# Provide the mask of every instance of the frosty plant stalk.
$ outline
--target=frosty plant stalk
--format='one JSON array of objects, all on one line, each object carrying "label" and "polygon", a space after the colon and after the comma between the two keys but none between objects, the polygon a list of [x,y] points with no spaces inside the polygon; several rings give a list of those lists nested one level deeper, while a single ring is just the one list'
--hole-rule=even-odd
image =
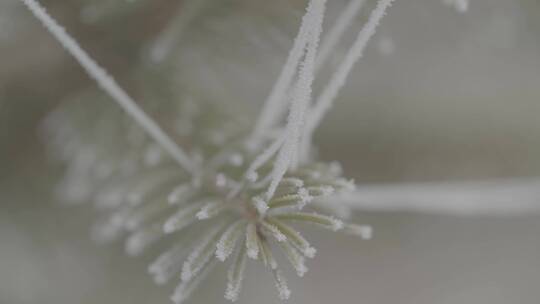
[{"label": "frosty plant stalk", "polygon": [[[323,43],[323,55],[318,54],[327,0],[310,0],[297,35],[283,69],[264,105],[260,117],[251,134],[215,104],[178,102],[181,107],[196,109],[191,116],[180,112],[173,125],[191,126],[189,144],[182,148],[177,133],[167,134],[75,41],[35,0],[21,0],[97,83],[133,120],[124,120],[122,113],[97,104],[72,104],[58,110],[46,123],[51,154],[67,162],[66,178],[59,185],[60,193],[65,197],[94,202],[102,214],[92,234],[99,242],[125,237],[125,251],[131,255],[140,255],[160,241],[171,247],[161,253],[147,269],[157,283],[162,284],[176,278],[180,281],[171,298],[176,304],[185,301],[219,262],[231,261],[225,291],[225,299],[236,301],[239,296],[248,259],[260,261],[272,275],[280,299],[286,300],[291,292],[273,254],[281,252],[298,275],[303,276],[308,270],[306,259],[314,258],[317,250],[297,229],[297,225],[305,224],[333,231],[340,231],[368,239],[372,236],[371,226],[348,223],[336,216],[348,214],[348,205],[327,204],[323,201],[353,193],[355,186],[353,182],[342,177],[342,170],[338,163],[326,163],[315,160],[301,145],[310,146],[311,134],[333,102],[354,64],[359,58],[392,0],[380,0],[342,63],[315,104],[312,104],[312,86],[318,69],[361,8],[364,1],[353,0]],[[176,31],[170,30],[163,40],[158,39],[159,57],[166,56],[169,42]],[[113,126],[109,133],[100,132],[103,125]],[[287,108],[288,112],[284,125],[280,123],[284,117]],[[212,125],[208,124],[208,117],[212,117]]]},{"label": "frosty plant stalk", "polygon": [[182,168],[190,172],[195,172],[194,162],[190,159],[180,147],[174,143],[172,139],[163,132],[159,126],[138,107],[136,102],[125,92],[107,72],[96,63],[58,23],[48,15],[44,8],[40,6],[38,2],[31,0],[22,0],[35,17],[39,19],[47,29],[62,45],[80,64],[86,71],[90,77],[94,79],[101,88],[106,92],[149,134],[153,139],[159,143]]}]

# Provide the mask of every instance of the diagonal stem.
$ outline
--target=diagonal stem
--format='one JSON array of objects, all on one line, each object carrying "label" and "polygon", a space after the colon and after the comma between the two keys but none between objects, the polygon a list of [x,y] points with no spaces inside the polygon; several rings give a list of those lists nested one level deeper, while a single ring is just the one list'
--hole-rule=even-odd
[{"label": "diagonal stem", "polygon": [[111,96],[152,138],[166,150],[175,161],[184,169],[193,174],[197,171],[197,166],[179,146],[158,126],[156,122],[145,113],[137,104],[118,84],[97,62],[90,57],[88,53],[81,48],[74,38],[71,37],[46,11],[37,1],[33,0],[21,0],[31,12],[59,42],[78,62],[88,74],[93,79],[97,82],[98,86]]}]

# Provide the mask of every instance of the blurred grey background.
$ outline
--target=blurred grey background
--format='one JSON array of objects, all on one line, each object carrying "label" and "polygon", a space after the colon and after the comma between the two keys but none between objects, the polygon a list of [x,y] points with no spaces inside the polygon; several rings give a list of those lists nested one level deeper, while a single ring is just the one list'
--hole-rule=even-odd
[{"label": "blurred grey background", "polygon": [[[436,0],[396,1],[360,63],[356,67],[336,105],[317,134],[322,159],[341,161],[348,175],[363,183],[480,179],[496,177],[540,176],[540,48],[540,3],[535,0],[471,0],[469,12],[462,14]],[[60,170],[47,161],[36,129],[45,115],[65,98],[94,85],[17,0],[0,2],[0,303],[169,303],[170,287],[156,287],[146,273],[148,258],[134,259],[124,256],[120,246],[99,246],[89,241],[88,228],[93,219],[91,208],[61,206],[51,194]],[[293,294],[291,303],[443,304],[448,303],[539,303],[540,241],[540,216],[465,218],[394,213],[357,213],[357,221],[374,225],[375,239],[366,243],[328,233],[310,233],[319,253],[305,278],[288,275]],[[188,29],[180,49],[191,48],[204,59],[179,61],[179,77],[185,86],[198,87],[205,98],[225,96],[221,102],[242,103],[254,109],[263,101],[283,62],[302,12],[305,1],[228,0],[202,11]],[[113,0],[73,1],[49,0],[41,3],[131,92],[137,93],[137,85],[129,78],[150,40],[157,36],[186,1]],[[269,275],[257,267],[249,267],[248,276],[239,303],[278,303]],[[224,275],[218,272],[191,303],[223,303]],[[265,27],[274,26],[281,31],[270,49],[252,37],[267,38]],[[228,96],[204,79],[203,69],[210,69],[217,83],[224,86]],[[350,33],[331,59],[337,62],[355,33]],[[329,21],[346,1],[330,1]],[[245,78],[255,79],[246,86]]]}]

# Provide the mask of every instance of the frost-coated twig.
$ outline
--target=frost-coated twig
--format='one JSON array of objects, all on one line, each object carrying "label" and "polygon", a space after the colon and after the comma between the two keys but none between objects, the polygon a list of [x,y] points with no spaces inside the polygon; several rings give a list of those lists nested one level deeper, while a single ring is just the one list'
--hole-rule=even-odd
[{"label": "frost-coated twig", "polygon": [[252,135],[252,139],[260,138],[262,134],[272,127],[279,119],[280,115],[284,113],[287,105],[286,100],[287,91],[291,87],[294,77],[299,65],[307,44],[309,36],[310,28],[313,24],[308,20],[312,19],[314,0],[310,0],[306,13],[303,18],[299,31],[280,74],[263,106]]},{"label": "frost-coated twig", "polygon": [[346,30],[349,28],[355,18],[361,10],[367,0],[350,0],[349,2],[343,10],[338,16],[336,21],[325,36],[322,42],[318,55],[316,65],[316,72],[325,64],[329,56],[335,49],[335,48],[341,39]]},{"label": "frost-coated twig", "polygon": [[297,166],[293,162],[296,158],[298,151],[301,136],[303,131],[305,116],[310,103],[315,70],[315,63],[320,36],[322,29],[326,0],[313,0],[308,8],[308,14],[314,16],[306,20],[310,31],[305,56],[300,68],[298,80],[294,89],[287,123],[284,134],[285,140],[278,153],[272,173],[272,179],[266,195],[267,200],[272,197],[279,183],[290,166]]},{"label": "frost-coated twig", "polygon": [[346,204],[355,210],[362,211],[412,212],[419,213],[466,216],[502,216],[540,213],[540,179],[515,179],[461,182],[434,182],[386,185],[372,185],[358,186],[355,192],[332,198],[332,204]]},{"label": "frost-coated twig", "polygon": [[[345,83],[348,76],[354,65],[363,55],[365,49],[370,39],[375,33],[376,29],[385,13],[388,7],[392,4],[394,0],[379,0],[376,7],[372,12],[367,22],[359,32],[356,40],[353,45],[346,54],[345,58],[331,78],[329,82],[323,90],[312,110],[309,114],[306,124],[305,131],[305,145],[310,144],[313,133],[322,120],[327,111],[330,109],[339,91]],[[307,150],[304,146],[301,150]]]},{"label": "frost-coated twig", "polygon": [[92,78],[96,81],[98,85],[116,101],[153,139],[160,144],[181,167],[191,173],[195,173],[196,167],[194,163],[180,147],[158,126],[116,82],[113,78],[88,55],[79,45],[46,11],[37,1],[33,0],[21,0],[37,19],[41,21],[44,26],[59,42],[79,63],[88,74]]}]

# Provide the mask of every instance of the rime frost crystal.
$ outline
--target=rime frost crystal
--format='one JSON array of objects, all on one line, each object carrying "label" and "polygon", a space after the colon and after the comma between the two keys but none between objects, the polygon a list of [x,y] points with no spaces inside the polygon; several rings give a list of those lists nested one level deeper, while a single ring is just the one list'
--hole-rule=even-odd
[{"label": "rime frost crystal", "polygon": [[258,259],[259,253],[259,246],[258,242],[259,242],[257,234],[257,228],[255,224],[253,223],[249,223],[246,229],[246,240],[247,256],[251,258],[252,259]]}]

